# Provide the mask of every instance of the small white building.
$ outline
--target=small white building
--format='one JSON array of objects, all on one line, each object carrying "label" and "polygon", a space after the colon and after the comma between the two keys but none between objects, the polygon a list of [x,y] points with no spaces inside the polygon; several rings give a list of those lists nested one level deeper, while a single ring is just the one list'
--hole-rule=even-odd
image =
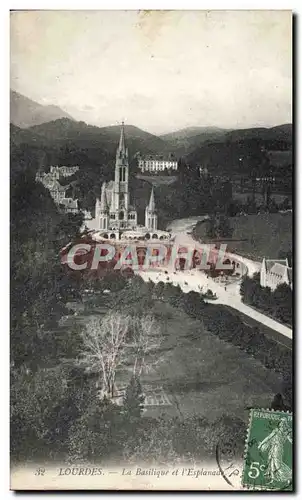
[{"label": "small white building", "polygon": [[264,258],[262,262],[260,273],[260,285],[263,287],[268,287],[272,289],[270,290],[275,290],[278,285],[285,283],[292,288],[292,268],[289,267],[287,259],[276,260],[268,259]]}]

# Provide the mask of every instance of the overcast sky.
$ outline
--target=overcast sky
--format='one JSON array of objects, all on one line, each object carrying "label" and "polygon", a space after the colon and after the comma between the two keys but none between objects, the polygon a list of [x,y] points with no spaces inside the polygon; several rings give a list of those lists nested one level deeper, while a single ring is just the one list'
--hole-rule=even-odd
[{"label": "overcast sky", "polygon": [[215,126],[229,128],[240,128],[254,126],[271,126],[291,122],[292,56],[291,13],[287,11],[153,11],[149,12],[123,11],[30,11],[11,13],[11,88],[43,104],[54,104],[63,108],[76,119],[100,126],[120,123],[123,119],[128,123],[154,133],[163,133],[189,126]]}]

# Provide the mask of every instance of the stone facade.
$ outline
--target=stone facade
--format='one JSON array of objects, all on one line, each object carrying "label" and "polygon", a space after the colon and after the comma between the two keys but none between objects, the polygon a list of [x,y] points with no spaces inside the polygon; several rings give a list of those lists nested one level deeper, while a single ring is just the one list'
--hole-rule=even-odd
[{"label": "stone facade", "polygon": [[[95,209],[94,229],[107,231],[107,230],[120,232],[129,229],[133,230],[138,227],[137,214],[135,207],[130,203],[129,182],[129,170],[128,149],[125,143],[124,124],[122,124],[119,144],[117,150],[115,164],[115,174],[114,181],[103,183],[101,191],[101,198],[96,200]],[[152,188],[149,202],[145,212],[145,221],[146,229],[152,231],[157,230],[157,217],[154,198],[154,193]]]},{"label": "stone facade", "polygon": [[263,259],[260,272],[260,283],[262,287],[268,287],[272,290],[276,289],[279,284],[285,283],[292,288],[292,268],[289,267],[287,259],[277,260]]}]

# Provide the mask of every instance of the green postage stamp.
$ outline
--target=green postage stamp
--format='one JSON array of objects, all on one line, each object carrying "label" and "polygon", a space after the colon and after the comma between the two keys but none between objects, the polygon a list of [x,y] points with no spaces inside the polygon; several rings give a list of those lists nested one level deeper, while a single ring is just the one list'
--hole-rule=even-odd
[{"label": "green postage stamp", "polygon": [[252,409],[250,413],[250,420],[246,445],[242,481],[243,486],[250,488],[268,490],[292,490],[292,414],[284,412],[256,409]]}]

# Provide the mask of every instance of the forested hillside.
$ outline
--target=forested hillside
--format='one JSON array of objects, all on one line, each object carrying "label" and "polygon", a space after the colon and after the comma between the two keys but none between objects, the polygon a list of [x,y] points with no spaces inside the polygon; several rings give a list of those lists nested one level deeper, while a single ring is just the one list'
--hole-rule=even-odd
[{"label": "forested hillside", "polygon": [[11,160],[11,217],[10,224],[11,246],[11,354],[15,366],[24,361],[28,351],[34,350],[42,356],[47,356],[47,335],[42,332],[43,326],[61,315],[68,297],[69,288],[61,268],[59,252],[63,245],[77,234],[82,222],[81,215],[63,215],[59,213],[47,189],[41,184],[35,182],[34,173],[37,166],[37,160],[32,155],[32,150],[28,157],[24,154],[21,162],[20,156],[13,150]]}]

